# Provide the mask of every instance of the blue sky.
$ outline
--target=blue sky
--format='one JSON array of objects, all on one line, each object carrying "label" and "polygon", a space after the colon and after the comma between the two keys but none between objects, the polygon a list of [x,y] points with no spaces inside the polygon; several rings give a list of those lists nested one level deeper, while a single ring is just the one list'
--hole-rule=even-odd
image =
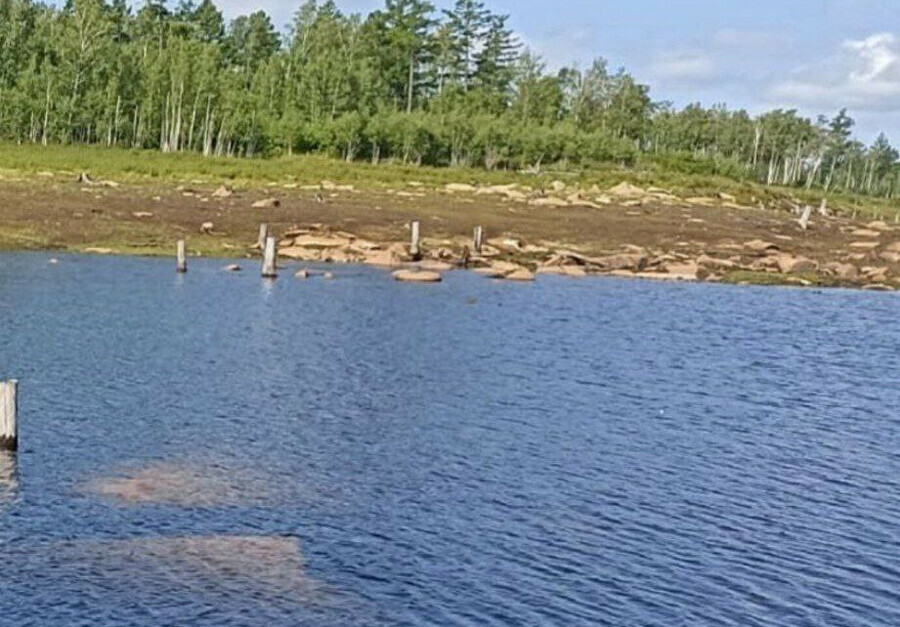
[{"label": "blue sky", "polygon": [[[895,143],[900,143],[900,5],[897,0],[558,0],[486,0],[492,10],[512,15],[510,23],[527,45],[542,55],[550,67],[576,63],[583,67],[598,55],[607,58],[613,66],[623,66],[652,87],[653,98],[683,105],[697,100],[707,105],[722,102],[756,112],[777,107],[794,107],[809,115],[834,113],[844,105],[858,121],[857,135],[867,142],[883,129]],[[266,9],[280,26],[288,22],[301,0],[219,0],[229,17],[258,8]],[[383,4],[378,0],[336,0],[344,12],[368,12]]]}]

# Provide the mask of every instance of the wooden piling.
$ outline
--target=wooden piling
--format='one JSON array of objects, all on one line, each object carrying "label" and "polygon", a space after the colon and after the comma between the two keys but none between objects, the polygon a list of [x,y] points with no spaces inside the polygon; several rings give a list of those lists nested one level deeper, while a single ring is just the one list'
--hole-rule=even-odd
[{"label": "wooden piling", "polygon": [[260,250],[264,249],[266,241],[268,237],[268,229],[267,224],[263,223],[264,224],[260,224],[258,238],[258,243]]},{"label": "wooden piling", "polygon": [[14,380],[4,382],[0,382],[0,450],[16,451],[18,447],[17,412],[17,391],[18,381]]},{"label": "wooden piling", "polygon": [[810,205],[805,205],[802,215],[799,221],[802,230],[807,230],[812,211]]},{"label": "wooden piling", "polygon": [[177,252],[176,271],[179,273],[183,273],[187,272],[186,249],[185,244],[185,240],[178,240],[177,245]]},{"label": "wooden piling", "polygon": [[476,254],[481,254],[482,250],[483,240],[483,228],[480,226],[476,226],[474,230],[473,243],[473,248]]},{"label": "wooden piling", "polygon": [[410,253],[413,258],[417,260],[421,257],[420,238],[420,221],[411,221],[411,234]]},{"label": "wooden piling", "polygon": [[264,256],[261,273],[264,278],[277,278],[276,265],[276,241],[275,237],[267,236],[265,241]]}]

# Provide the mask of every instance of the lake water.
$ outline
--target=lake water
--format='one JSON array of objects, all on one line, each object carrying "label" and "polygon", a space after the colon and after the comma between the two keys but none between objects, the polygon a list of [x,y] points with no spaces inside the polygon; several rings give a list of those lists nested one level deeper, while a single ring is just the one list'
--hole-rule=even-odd
[{"label": "lake water", "polygon": [[43,254],[0,255],[0,378],[19,377],[22,449],[16,458],[0,457],[0,625],[741,625],[900,625],[900,299],[891,294],[544,278],[533,284],[506,284],[463,273],[449,273],[441,285],[398,285],[384,271],[338,266],[335,279],[261,281],[254,261],[243,274],[224,274],[221,261],[192,261],[187,276],[175,276],[172,260],[62,256],[56,266]]}]

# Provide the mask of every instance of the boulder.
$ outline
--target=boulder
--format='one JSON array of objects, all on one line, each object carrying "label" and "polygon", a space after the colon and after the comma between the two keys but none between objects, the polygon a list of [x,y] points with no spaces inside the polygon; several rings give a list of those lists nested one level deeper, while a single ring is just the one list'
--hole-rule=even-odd
[{"label": "boulder", "polygon": [[533,281],[535,277],[534,273],[525,268],[520,268],[504,276],[503,278],[508,281],[513,281],[524,282]]},{"label": "boulder", "polygon": [[224,185],[220,185],[211,195],[212,197],[219,198],[226,198],[230,197],[234,195],[234,191],[231,187]]},{"label": "boulder", "polygon": [[717,195],[718,199],[730,203],[737,203],[737,198],[733,195],[728,193],[722,192],[718,192]]},{"label": "boulder", "polygon": [[624,253],[609,256],[589,259],[591,263],[607,271],[624,270],[638,271],[642,270],[646,267],[647,261],[646,255],[637,253]]},{"label": "boulder", "polygon": [[863,286],[862,289],[868,291],[886,291],[884,292],[894,291],[894,288],[888,285],[875,283],[876,284],[868,284]]},{"label": "boulder", "polygon": [[138,212],[133,212],[132,215],[134,218],[139,219],[150,218],[154,216],[155,215],[151,212],[141,211],[136,211]]},{"label": "boulder", "polygon": [[569,202],[563,199],[552,197],[547,197],[543,198],[536,198],[530,202],[531,206],[558,208],[567,207],[571,206]]},{"label": "boulder", "polygon": [[646,190],[626,182],[623,182],[609,189],[607,193],[613,197],[622,198],[629,198],[633,199],[646,197],[648,194]]},{"label": "boulder", "polygon": [[880,245],[879,242],[853,242],[848,247],[859,250],[872,250],[876,249]]},{"label": "boulder", "polygon": [[230,265],[226,265],[223,269],[224,271],[233,272],[238,272],[242,270],[241,266],[237,264],[228,264]]},{"label": "boulder", "polygon": [[551,182],[549,186],[551,190],[558,193],[563,191],[566,189],[566,185],[563,181],[556,180]]},{"label": "boulder", "polygon": [[861,270],[862,274],[871,282],[876,283],[883,283],[887,280],[889,268],[885,267],[863,267]]},{"label": "boulder", "polygon": [[752,253],[761,254],[766,254],[773,251],[778,251],[779,247],[776,244],[757,239],[757,240],[748,241],[744,244],[744,248]]},{"label": "boulder", "polygon": [[488,266],[490,267],[483,267],[471,269],[474,273],[491,278],[499,279],[505,277],[508,272],[500,269]]},{"label": "boulder", "polygon": [[425,271],[407,270],[405,269],[394,272],[392,276],[398,281],[420,283],[434,283],[439,282],[443,279],[438,272]]},{"label": "boulder", "polygon": [[299,270],[294,274],[294,277],[302,279],[306,279],[310,277],[310,272],[307,268],[303,268]]},{"label": "boulder", "polygon": [[319,249],[313,249],[300,246],[291,246],[282,248],[277,251],[279,256],[302,261],[322,261],[322,251]]},{"label": "boulder", "polygon": [[818,263],[814,260],[803,257],[797,257],[787,254],[778,255],[777,261],[779,271],[783,273],[805,273],[816,272],[818,269]]},{"label": "boulder", "polygon": [[703,254],[697,260],[697,264],[700,266],[712,269],[731,269],[735,268],[737,264],[728,260],[719,259]]},{"label": "boulder", "polygon": [[560,265],[556,266],[542,266],[537,269],[537,274],[548,274],[580,278],[588,276],[586,270],[581,266],[573,266]]},{"label": "boulder", "polygon": [[688,262],[670,263],[663,264],[660,269],[670,278],[674,280],[696,281],[699,278],[698,275],[700,269],[697,263],[693,261]]},{"label": "boulder", "polygon": [[476,192],[477,188],[473,185],[460,183],[450,183],[445,186],[445,190],[452,193],[465,193]]},{"label": "boulder", "polygon": [[214,223],[209,221],[201,224],[200,229],[200,234],[211,234],[214,228]]},{"label": "boulder", "polygon": [[850,263],[832,262],[823,266],[822,269],[830,275],[842,280],[855,280],[858,278],[859,274],[857,267]]},{"label": "boulder", "polygon": [[279,207],[281,203],[279,199],[275,198],[267,198],[256,201],[252,204],[252,208],[262,209],[265,208],[275,208]]},{"label": "boulder", "polygon": [[877,238],[881,236],[881,234],[879,231],[867,229],[857,229],[851,232],[852,237],[864,237]]}]

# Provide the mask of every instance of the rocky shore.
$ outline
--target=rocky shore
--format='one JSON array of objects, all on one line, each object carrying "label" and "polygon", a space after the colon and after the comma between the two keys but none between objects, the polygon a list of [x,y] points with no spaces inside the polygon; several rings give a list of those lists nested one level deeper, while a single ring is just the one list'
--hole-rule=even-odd
[{"label": "rocky shore", "polygon": [[[255,241],[260,223],[269,224],[269,233],[277,235],[280,259],[304,263],[359,263],[388,268],[400,280],[435,282],[446,272],[463,268],[499,280],[528,281],[543,273],[575,278],[604,275],[660,280],[854,287],[872,290],[900,289],[900,213],[892,209],[879,214],[857,215],[856,209],[816,201],[808,204],[790,196],[717,193],[705,195],[677,194],[670,190],[624,182],[605,189],[557,180],[541,186],[452,183],[431,186],[415,181],[368,189],[326,181],[315,184],[283,183],[239,190],[218,181],[196,181],[193,185],[121,184],[92,177],[44,173],[37,179],[0,179],[0,247],[7,249],[64,250],[95,253],[172,255],[176,239],[186,239],[189,255],[232,257],[257,255],[248,243]],[[421,222],[421,249],[415,256],[409,249],[411,222]],[[484,242],[479,253],[474,250],[473,228],[483,226]]]}]

